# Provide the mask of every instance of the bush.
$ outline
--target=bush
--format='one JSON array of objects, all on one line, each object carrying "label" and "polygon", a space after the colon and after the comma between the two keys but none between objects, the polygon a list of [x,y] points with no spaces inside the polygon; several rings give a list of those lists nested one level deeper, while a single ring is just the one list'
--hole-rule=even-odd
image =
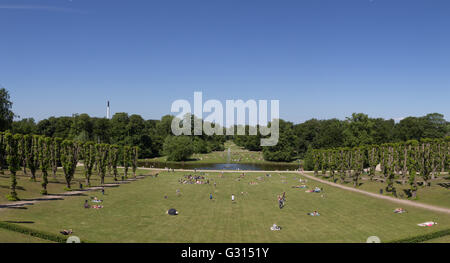
[{"label": "bush", "polygon": [[17,197],[10,194],[7,194],[6,197],[8,201],[19,201],[21,200]]},{"label": "bush", "polygon": [[64,237],[53,234],[40,231],[33,230],[22,226],[10,223],[4,222],[0,222],[0,228],[1,228],[12,231],[17,232],[39,238],[56,242],[61,243],[65,243],[67,239]]},{"label": "bush", "polygon": [[165,156],[166,154],[167,156],[167,160],[170,161],[184,161],[188,159],[194,152],[194,150],[191,139],[185,136],[168,136],[165,141],[163,147]]},{"label": "bush", "polygon": [[399,240],[390,242],[388,243],[422,243],[422,242],[438,238],[445,236],[450,235],[450,229],[446,229],[446,230],[439,231],[423,235],[409,238]]}]

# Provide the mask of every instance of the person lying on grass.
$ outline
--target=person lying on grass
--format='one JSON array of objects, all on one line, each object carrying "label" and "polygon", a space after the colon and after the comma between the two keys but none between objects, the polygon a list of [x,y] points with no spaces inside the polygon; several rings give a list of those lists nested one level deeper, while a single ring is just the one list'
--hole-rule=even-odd
[{"label": "person lying on grass", "polygon": [[102,200],[100,200],[96,197],[94,197],[92,201],[92,202],[96,203],[100,203],[104,201]]},{"label": "person lying on grass", "polygon": [[92,208],[96,209],[100,209],[104,207],[101,205],[93,205]]},{"label": "person lying on grass", "polygon": [[307,215],[314,216],[320,216],[320,214],[316,211],[315,211],[311,213],[307,213]]},{"label": "person lying on grass", "polygon": [[72,229],[67,230],[63,229],[65,230],[59,232],[64,235],[69,235],[73,233]]},{"label": "person lying on grass", "polygon": [[394,211],[394,213],[399,213],[399,214],[408,212],[404,209],[402,208],[396,208]]}]

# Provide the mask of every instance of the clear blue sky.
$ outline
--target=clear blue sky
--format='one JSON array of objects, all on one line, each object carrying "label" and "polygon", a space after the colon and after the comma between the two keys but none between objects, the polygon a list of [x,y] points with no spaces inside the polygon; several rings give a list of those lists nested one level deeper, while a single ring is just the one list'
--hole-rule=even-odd
[{"label": "clear blue sky", "polygon": [[421,116],[431,112],[441,112],[448,120],[450,115],[450,1],[446,0],[225,0],[130,0],[0,0],[0,84],[9,90],[14,103],[13,111],[22,117],[33,117],[38,120],[49,117],[84,113],[104,117],[106,100],[110,99],[113,112],[140,113],[145,119],[157,119],[170,112],[171,103],[176,99],[193,100],[193,91],[203,91],[204,99],[280,99],[280,117],[297,123],[312,118],[344,118],[354,112],[364,112],[373,117],[396,118],[407,116]]}]

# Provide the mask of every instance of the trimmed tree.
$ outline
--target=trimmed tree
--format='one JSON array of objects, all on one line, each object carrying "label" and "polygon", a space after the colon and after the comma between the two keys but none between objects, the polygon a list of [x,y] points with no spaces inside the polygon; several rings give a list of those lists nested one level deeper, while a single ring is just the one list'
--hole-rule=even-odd
[{"label": "trimmed tree", "polygon": [[82,147],[83,156],[84,162],[84,169],[85,181],[86,185],[90,187],[91,186],[90,179],[92,175],[92,171],[94,166],[94,164],[96,161],[96,147],[93,142],[86,142]]},{"label": "trimmed tree", "polygon": [[124,146],[122,149],[122,161],[124,168],[124,178],[127,179],[128,177],[128,171],[131,161],[131,147],[129,146]]},{"label": "trimmed tree", "polygon": [[409,182],[410,186],[411,198],[416,199],[417,197],[417,190],[418,190],[416,178],[417,174],[418,162],[419,145],[418,141],[412,140],[414,141],[408,141],[407,143],[408,151],[407,162],[409,174]]},{"label": "trimmed tree", "polygon": [[109,145],[105,144],[97,144],[95,145],[96,151],[96,156],[97,168],[99,172],[99,175],[101,179],[101,183],[103,186],[104,182],[104,179],[106,174],[108,162],[108,159]]},{"label": "trimmed tree", "polygon": [[71,182],[75,173],[79,155],[79,144],[73,141],[69,140],[64,140],[61,145],[61,161],[63,168],[65,179],[67,184],[65,189],[68,191],[72,190],[71,189]]},{"label": "trimmed tree", "polygon": [[20,159],[18,143],[22,138],[20,134],[13,135],[9,132],[5,133],[6,152],[7,156],[6,161],[7,159],[8,168],[10,172],[11,184],[10,186],[11,192],[6,196],[8,200],[13,201],[21,200],[17,196],[16,188],[17,184],[16,173],[20,168],[21,161]]},{"label": "trimmed tree", "polygon": [[134,178],[136,178],[136,173],[138,162],[139,147],[135,146],[131,148],[132,154],[131,155],[132,159],[132,169]]},{"label": "trimmed tree", "polygon": [[31,176],[30,180],[35,182],[36,180],[36,172],[39,168],[40,164],[39,159],[39,137],[41,136],[35,135],[25,135],[26,146],[29,150],[27,152],[28,156],[27,157],[27,163],[29,170],[30,168]]},{"label": "trimmed tree", "polygon": [[47,190],[48,180],[48,170],[50,167],[50,151],[52,140],[51,138],[40,136],[38,141],[39,145],[39,154],[40,168],[42,172],[42,182],[41,184],[43,189],[41,192],[42,195],[46,195],[48,194]]},{"label": "trimmed tree", "polygon": [[114,181],[117,181],[118,171],[117,167],[119,162],[119,153],[120,153],[118,145],[111,145],[110,148],[108,156],[109,156],[109,162],[113,171]]},{"label": "trimmed tree", "polygon": [[51,143],[50,152],[50,162],[53,174],[53,177],[56,178],[56,175],[59,163],[61,160],[61,149],[62,139],[60,138],[53,138]]}]

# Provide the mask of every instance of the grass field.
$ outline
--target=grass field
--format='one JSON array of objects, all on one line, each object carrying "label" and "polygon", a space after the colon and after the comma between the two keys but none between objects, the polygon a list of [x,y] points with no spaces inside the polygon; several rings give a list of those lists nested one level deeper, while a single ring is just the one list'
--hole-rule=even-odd
[{"label": "grass field", "polygon": [[[256,173],[248,174],[238,181],[240,173],[225,173],[223,177],[216,173],[204,174],[210,180],[210,184],[181,184],[177,181],[188,173],[174,172],[162,172],[157,178],[149,177],[113,188],[107,188],[106,195],[102,196],[100,192],[89,192],[84,196],[67,197],[63,200],[42,202],[22,209],[0,209],[0,221],[28,221],[25,227],[56,234],[63,229],[73,229],[75,235],[84,240],[98,242],[266,242],[365,242],[367,237],[375,235],[385,242],[406,238],[450,228],[450,217],[446,214],[437,213],[413,207],[404,207],[409,211],[405,214],[396,214],[392,212],[398,205],[387,201],[381,200],[310,181],[307,184],[310,190],[316,186],[324,188],[324,194],[306,193],[304,189],[295,189],[290,187],[299,184],[299,174],[273,174],[269,177]],[[104,208],[99,210],[83,208],[83,201],[94,196],[103,199]],[[0,242],[31,242],[39,240],[27,240],[17,233],[11,233],[7,235],[0,234]],[[287,206],[279,210],[276,197],[283,192],[287,192]],[[22,177],[18,184],[23,183],[25,190],[19,196],[33,189],[30,184],[35,184]],[[424,221],[435,221],[439,224],[426,229],[416,225]],[[181,213],[177,216],[170,216],[165,213],[170,208],[175,208]],[[270,227],[275,223],[282,227],[282,231],[270,231]],[[321,216],[313,217],[305,214],[318,210]],[[2,177],[0,181],[2,186],[7,185],[8,180]],[[236,194],[236,203],[231,203],[231,194]],[[447,242],[446,236],[435,242]],[[214,201],[209,200],[209,193],[213,193]],[[63,189],[63,185],[56,184],[55,188]],[[5,188],[1,187],[1,195],[5,194]],[[181,191],[181,196],[176,195],[177,188]],[[148,174],[148,171],[141,170],[140,174]],[[214,189],[213,181],[218,185]],[[255,181],[258,185],[249,185]]]},{"label": "grass field", "polygon": [[[450,178],[447,174],[443,174],[439,177],[432,181],[431,187],[419,187],[417,194],[417,199],[412,201],[414,201],[444,207],[450,208]],[[358,188],[369,192],[378,193],[380,189],[384,189],[386,187],[385,183],[378,181],[370,181],[367,176],[363,176],[363,180],[360,181],[360,185]],[[396,182],[395,185],[398,194],[398,198],[407,199],[407,195],[404,190],[410,189],[410,185],[408,183],[402,184],[400,182]],[[353,186],[352,182],[342,184],[349,186]],[[393,196],[391,193],[385,193],[385,195]],[[314,175],[314,172],[308,172],[309,175]],[[381,178],[381,173],[377,175]],[[336,182],[340,183],[340,179]],[[330,177],[328,180],[332,181]],[[327,173],[327,177],[329,176]]]},{"label": "grass field", "polygon": [[[261,164],[265,163],[270,164],[287,164],[285,163],[270,162],[264,160],[262,152],[258,151],[249,151],[243,148],[238,146],[231,141],[228,141],[224,143],[225,149],[224,151],[217,151],[209,153],[203,154],[193,154],[190,160],[185,162],[188,163],[197,164],[201,163],[204,164],[227,163]],[[167,158],[164,156],[150,159],[145,159],[145,161],[156,162],[167,162]],[[230,149],[230,157],[228,157],[228,149]],[[298,164],[298,161],[294,161],[290,163]]]}]

